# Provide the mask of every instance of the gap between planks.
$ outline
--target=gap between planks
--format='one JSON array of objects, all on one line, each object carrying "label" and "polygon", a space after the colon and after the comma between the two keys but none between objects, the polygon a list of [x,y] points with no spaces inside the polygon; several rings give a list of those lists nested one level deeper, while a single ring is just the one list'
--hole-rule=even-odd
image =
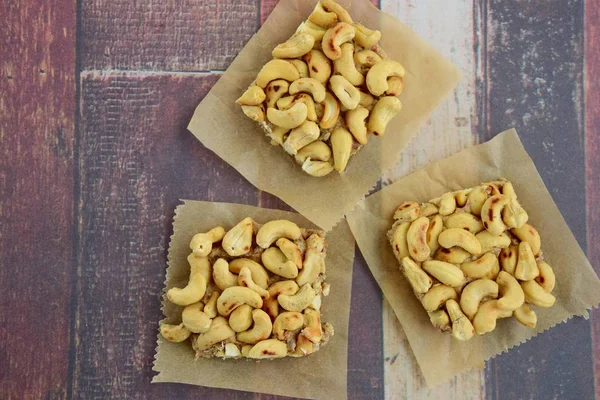
[{"label": "gap between planks", "polygon": [[202,76],[221,75],[225,73],[225,70],[221,70],[189,71],[165,70],[145,70],[107,69],[92,69],[88,70],[81,70],[80,75],[81,79],[92,77],[117,75],[142,76]]}]

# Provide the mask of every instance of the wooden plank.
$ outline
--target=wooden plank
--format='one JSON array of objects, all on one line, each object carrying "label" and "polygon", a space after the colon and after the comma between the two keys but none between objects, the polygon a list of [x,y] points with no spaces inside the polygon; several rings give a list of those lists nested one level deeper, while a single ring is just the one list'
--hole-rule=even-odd
[{"label": "wooden plank", "polygon": [[68,384],[71,291],[74,275],[72,259],[73,215],[73,144],[75,125],[75,2],[63,4],[55,0],[40,2],[25,0],[17,2],[1,2],[0,9],[3,21],[0,33],[0,170],[0,344],[0,398],[65,398]]},{"label": "wooden plank", "polygon": [[259,27],[259,5],[257,1],[249,0],[240,1],[235,0],[210,1],[206,0],[164,1],[143,0],[132,2],[126,2],[114,0],[96,0],[82,3],[82,64],[84,69],[158,70],[185,71],[224,70]]},{"label": "wooden plank", "polygon": [[[481,114],[487,128],[481,130],[480,140],[487,139],[508,127],[515,127],[557,204],[582,247],[586,245],[585,214],[581,211],[586,209],[585,194],[584,145],[582,104],[583,36],[583,1],[555,1],[519,3],[519,8],[504,2],[483,1],[483,7],[487,10],[486,19],[487,28],[485,71],[483,91],[485,109]],[[488,397],[492,399],[533,398],[594,398],[594,389],[589,321],[579,318],[555,328],[488,363],[487,370]]]},{"label": "wooden plank", "polygon": [[[409,26],[459,67],[463,74],[463,78],[454,92],[432,113],[431,117],[408,147],[396,168],[385,175],[383,183],[389,183],[432,162],[445,158],[473,144],[474,140],[471,130],[476,130],[475,112],[476,108],[476,65],[478,54],[473,51],[481,31],[474,17],[473,2],[465,0],[454,2],[452,7],[440,7],[439,2],[431,0],[417,2],[382,0],[382,10],[397,17],[401,21]],[[392,399],[447,399],[482,399],[485,392],[484,375],[482,371],[475,371],[464,374],[435,389],[428,389],[424,382],[407,340],[392,310],[387,304],[383,308],[385,372],[385,399]]]}]

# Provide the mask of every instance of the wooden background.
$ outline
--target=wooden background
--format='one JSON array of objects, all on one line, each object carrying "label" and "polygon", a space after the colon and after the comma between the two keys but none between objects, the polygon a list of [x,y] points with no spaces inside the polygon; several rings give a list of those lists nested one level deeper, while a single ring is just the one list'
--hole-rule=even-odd
[{"label": "wooden background", "polygon": [[[276,0],[88,1],[0,1],[0,174],[0,399],[161,398],[273,399],[269,396],[172,384],[150,384],[161,291],[173,210],[181,198],[235,202],[286,209],[285,203],[256,189],[184,129],[195,107],[270,12]],[[384,184],[514,126],[518,131],[562,213],[595,267],[600,272],[600,71],[600,1],[590,0],[509,1],[473,0],[383,0],[375,4],[413,28],[461,68],[465,76],[456,90],[433,114],[396,169],[382,180]],[[518,399],[531,398],[600,399],[600,312],[594,311],[591,320],[576,318],[487,363],[485,369],[462,375],[434,390],[427,390],[401,330],[357,250],[354,274],[348,373],[351,399]]]}]

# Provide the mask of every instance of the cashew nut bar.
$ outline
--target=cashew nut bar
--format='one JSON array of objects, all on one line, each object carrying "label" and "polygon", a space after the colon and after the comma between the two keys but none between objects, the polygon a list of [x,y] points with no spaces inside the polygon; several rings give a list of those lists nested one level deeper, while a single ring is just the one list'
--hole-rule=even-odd
[{"label": "cashew nut bar", "polygon": [[539,232],[528,222],[528,214],[519,203],[513,186],[508,180],[496,180],[468,189],[447,193],[426,203],[421,204],[411,201],[400,204],[392,217],[395,221],[387,236],[404,275],[429,316],[432,325],[443,332],[449,332],[456,340],[470,340],[476,334],[481,335],[494,331],[498,319],[513,317],[524,326],[532,328],[536,326],[537,318],[533,307],[552,307],[556,299],[551,293],[555,286],[555,276],[551,267],[544,259]]},{"label": "cashew nut bar", "polygon": [[330,324],[321,322],[322,297],[329,295],[329,286],[325,281],[325,260],[327,245],[324,232],[301,228],[289,220],[274,220],[261,225],[247,217],[226,232],[221,226],[206,232],[197,234],[191,239],[188,260],[190,267],[189,280],[184,288],[175,287],[168,290],[165,298],[182,308],[180,319],[173,324],[162,323],[159,330],[165,339],[172,342],[190,341],[197,358],[202,357],[265,359],[308,356],[327,343],[334,331]]},{"label": "cashew nut bar", "polygon": [[263,129],[273,145],[280,145],[310,176],[321,177],[334,171],[343,172],[351,156],[367,143],[371,134],[378,136],[384,134],[388,123],[401,109],[401,102],[397,97],[403,90],[404,67],[399,63],[389,59],[378,44],[382,33],[354,22],[348,12],[334,0],[321,0],[306,21],[301,24],[293,36],[272,51],[273,60],[269,61],[260,71],[252,84],[237,101],[245,115],[258,123]]}]

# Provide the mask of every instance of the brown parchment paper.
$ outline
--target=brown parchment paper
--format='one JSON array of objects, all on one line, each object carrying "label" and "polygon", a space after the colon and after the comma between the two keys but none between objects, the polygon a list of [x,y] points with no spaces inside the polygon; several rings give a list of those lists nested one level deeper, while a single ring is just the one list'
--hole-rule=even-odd
[{"label": "brown parchment paper", "polygon": [[[600,282],[552,199],[533,163],[523,147],[515,130],[511,129],[500,134],[490,141],[470,148],[403,178],[366,199],[363,204],[347,217],[348,223],[371,270],[404,329],[427,384],[432,387],[468,369],[482,366],[484,361],[524,342],[542,332],[576,315],[588,316],[587,310],[600,304]],[[533,307],[539,319],[535,329],[526,328],[512,318],[499,320],[496,330],[483,336],[476,336],[468,342],[461,342],[433,328],[426,313],[399,269],[386,235],[392,224],[394,209],[403,201],[413,200],[424,202],[446,193],[502,177],[513,182],[519,201],[529,215],[529,222],[539,231],[545,260],[553,267],[556,277],[556,287],[552,294],[558,299],[552,308]]]},{"label": "brown parchment paper", "polygon": [[[354,251],[354,239],[345,221],[325,235],[328,245],[326,258],[327,282],[331,284],[330,295],[323,298],[323,321],[331,322],[336,332],[326,345],[308,357],[255,361],[248,360],[194,359],[194,353],[189,342],[173,343],[164,340],[159,333],[153,370],[158,372],[151,382],[173,382],[305,398],[347,399],[347,359],[348,331]],[[177,207],[173,223],[173,230],[168,255],[168,266],[166,274],[165,291],[179,283],[186,282],[189,276],[187,257],[190,253],[189,242],[195,233],[204,232],[218,225],[228,229],[247,216],[262,224],[275,219],[289,219],[303,228],[319,229],[300,214],[245,205],[184,200],[184,204]],[[177,322],[182,309],[164,300],[162,309],[167,321]]]},{"label": "brown parchment paper", "polygon": [[275,8],[260,30],[251,39],[212,89],[196,109],[188,128],[203,144],[231,165],[256,187],[280,198],[327,232],[368,193],[384,172],[396,164],[402,152],[434,107],[456,86],[460,75],[457,69],[410,29],[392,17],[378,10],[367,0],[338,0],[348,10],[355,21],[382,32],[381,46],[390,58],[405,65],[404,92],[399,96],[404,108],[388,126],[385,136],[371,139],[350,161],[344,175],[334,171],[324,178],[309,177],[280,146],[271,146],[263,131],[256,123],[245,116],[235,101],[247,88],[263,65],[272,58],[271,51],[278,44],[285,41],[293,34],[300,23],[308,17],[317,1],[282,0]]}]

